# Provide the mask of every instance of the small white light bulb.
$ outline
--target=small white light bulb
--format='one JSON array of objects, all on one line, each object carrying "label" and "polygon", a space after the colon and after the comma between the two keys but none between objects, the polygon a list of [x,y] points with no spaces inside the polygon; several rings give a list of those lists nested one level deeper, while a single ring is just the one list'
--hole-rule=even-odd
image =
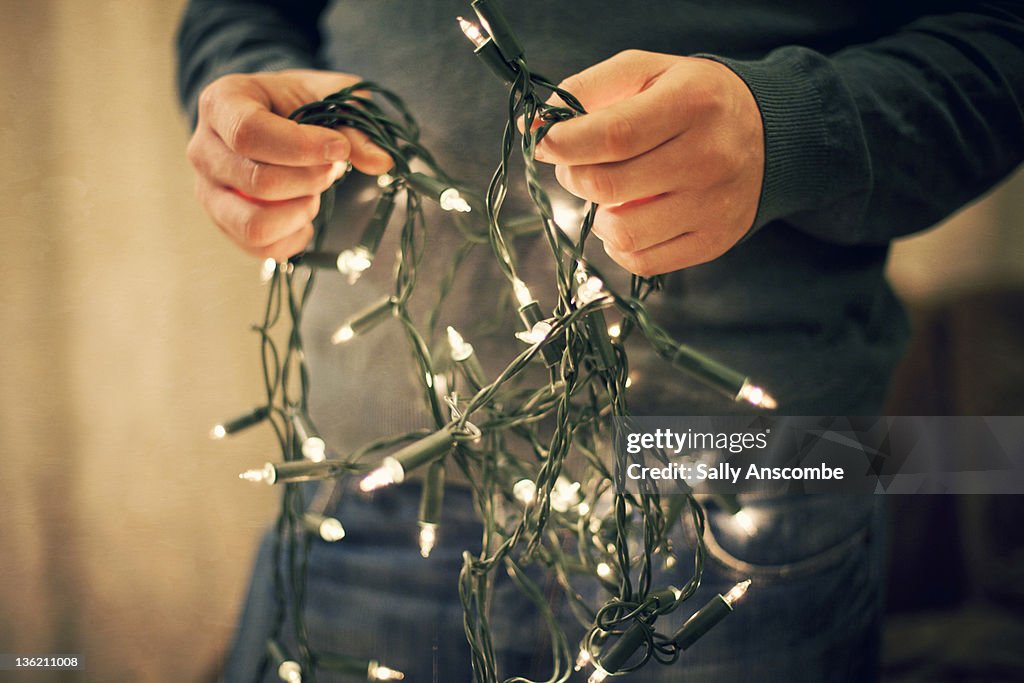
[{"label": "small white light bulb", "polygon": [[349,284],[355,284],[363,273],[371,267],[372,263],[372,256],[366,248],[361,246],[356,248],[343,251],[338,255],[336,263],[337,269],[341,274],[346,276]]},{"label": "small white light bulb", "polygon": [[313,462],[321,462],[326,459],[326,445],[323,439],[319,437],[309,437],[303,441],[301,448],[304,457]]},{"label": "small white light bulb", "polygon": [[373,681],[397,681],[404,680],[405,674],[401,672],[379,664],[375,661],[371,661],[368,668],[367,675],[368,680]]},{"label": "small white light bulb", "polygon": [[581,647],[581,648],[575,661],[574,668],[575,671],[579,671],[593,662],[593,658],[587,647]]},{"label": "small white light bulb", "polygon": [[606,562],[602,562],[597,565],[596,570],[598,576],[603,579],[607,579],[611,577],[613,573],[612,568]]},{"label": "small white light bulb", "polygon": [[466,360],[473,355],[474,351],[473,346],[465,341],[459,332],[449,325],[447,328],[447,336],[452,360],[456,362],[461,362]]},{"label": "small white light bulb", "polygon": [[222,439],[226,436],[227,432],[225,427],[221,424],[216,424],[211,430],[209,434],[210,438],[214,440],[218,440]]},{"label": "small white light bulb", "polygon": [[401,464],[396,460],[390,457],[384,459],[379,467],[374,470],[363,479],[359,484],[360,490],[366,493],[395,484],[400,483],[404,480],[405,472]]},{"label": "small white light bulb", "polygon": [[420,522],[419,539],[420,554],[425,559],[429,557],[436,544],[437,538],[437,524],[424,522]]},{"label": "small white light bulb", "polygon": [[525,505],[530,506],[536,499],[536,485],[531,479],[521,479],[513,485],[513,494],[515,498]]},{"label": "small white light bulb", "polygon": [[588,683],[603,683],[606,679],[608,677],[608,673],[604,670],[600,668],[596,668],[595,670],[588,679]]},{"label": "small white light bulb", "polygon": [[481,29],[478,25],[459,16],[457,20],[461,29],[466,37],[472,42],[475,48],[479,48],[483,46],[488,39],[483,33]]},{"label": "small white light bulb", "polygon": [[278,267],[277,262],[272,258],[267,258],[262,262],[259,277],[261,283],[267,283],[272,279]]},{"label": "small white light bulb", "polygon": [[347,342],[354,338],[355,333],[350,324],[344,324],[331,336],[331,342],[336,345]]},{"label": "small white light bulb", "polygon": [[394,181],[394,177],[387,173],[383,173],[377,177],[377,184],[379,188],[386,188],[390,186]]},{"label": "small white light bulb", "polygon": [[438,201],[442,209],[446,211],[455,211],[463,213],[467,213],[471,212],[471,208],[467,201],[464,199],[456,188],[450,187],[443,191],[440,196]]},{"label": "small white light bulb", "polygon": [[512,281],[514,294],[520,307],[524,307],[535,301],[527,285],[520,279],[517,278]]},{"label": "small white light bulb", "polygon": [[621,335],[621,325],[618,323],[613,323],[608,326],[608,333],[610,337],[614,339],[618,339]]},{"label": "small white light bulb", "polygon": [[734,586],[721,598],[731,607],[740,599],[744,596],[752,582],[750,579],[748,579],[738,583]]},{"label": "small white light bulb", "polygon": [[344,527],[338,519],[332,517],[328,517],[319,525],[319,535],[324,541],[331,542],[336,542],[342,540],[346,534]]},{"label": "small white light bulb", "polygon": [[745,380],[741,388],[736,397],[737,401],[744,400],[757,407],[769,410],[773,410],[777,408],[777,401],[761,387],[752,384],[749,380]]},{"label": "small white light bulb", "polygon": [[745,509],[741,509],[733,515],[733,519],[740,528],[749,536],[754,537],[758,532],[758,527],[755,520],[754,515]]},{"label": "small white light bulb", "polygon": [[271,463],[267,463],[263,468],[257,469],[251,469],[239,474],[239,478],[246,481],[255,482],[264,482],[268,484],[275,484],[276,476],[276,471],[274,467]]}]

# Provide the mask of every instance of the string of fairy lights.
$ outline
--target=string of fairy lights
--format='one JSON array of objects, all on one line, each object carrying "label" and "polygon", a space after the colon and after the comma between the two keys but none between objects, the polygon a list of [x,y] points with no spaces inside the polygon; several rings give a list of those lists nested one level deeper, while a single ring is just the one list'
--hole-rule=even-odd
[{"label": "string of fairy lights", "polygon": [[[589,670],[589,683],[637,670],[652,660],[669,665],[731,611],[750,585],[749,579],[712,599],[670,634],[657,631],[656,622],[684,604],[699,588],[705,557],[705,514],[695,495],[632,494],[616,490],[606,455],[614,438],[613,419],[628,420],[629,365],[624,343],[633,335],[643,336],[666,361],[733,400],[772,410],[776,401],[744,375],[675,340],[649,316],[644,301],[659,288],[659,279],[631,278],[628,293],[613,290],[585,252],[597,205],[588,205],[575,231],[559,224],[534,162],[535,147],[553,125],[586,112],[576,98],[549,80],[530,71],[521,44],[493,1],[473,0],[477,21],[457,19],[479,58],[509,88],[508,115],[501,143],[501,161],[482,197],[455,182],[420,143],[418,126],[400,98],[372,83],[362,82],[294,111],[290,117],[303,124],[359,129],[394,159],[394,169],[377,179],[381,192],[375,210],[356,245],[337,253],[322,250],[334,192],[325,192],[311,249],[285,263],[265,263],[263,275],[269,291],[262,321],[252,327],[260,337],[265,403],[212,429],[211,438],[219,439],[257,424],[270,423],[278,441],[282,459],[242,473],[241,479],[284,486],[274,542],[275,620],[263,663],[287,683],[315,680],[318,671],[337,672],[372,681],[403,680],[404,674],[373,659],[370,653],[347,654],[312,650],[303,618],[308,557],[312,542],[343,542],[343,521],[326,514],[343,478],[358,476],[361,494],[402,483],[414,470],[423,473],[419,522],[420,554],[427,559],[442,533],[446,469],[457,468],[468,482],[484,532],[478,552],[464,551],[458,587],[476,683],[525,682],[529,679],[500,672],[490,626],[489,599],[497,571],[503,569],[545,622],[551,641],[551,683],[567,682],[574,671]],[[352,284],[373,264],[387,229],[400,230],[392,291],[341,323],[330,340],[343,348],[377,325],[399,325],[404,333],[432,427],[383,437],[344,455],[331,451],[307,412],[310,382],[300,330],[304,308],[319,271],[340,273]],[[451,325],[441,331],[440,307],[465,256],[479,245],[488,245],[512,292],[522,327],[513,334],[525,346],[496,377],[488,378],[470,342]],[[463,238],[425,325],[416,325],[410,312],[427,225],[424,203],[437,203]],[[546,239],[551,251],[556,304],[548,314],[519,274],[513,244],[518,239]],[[692,528],[693,572],[682,586],[654,586],[655,562],[673,567],[679,557],[669,534],[686,521]],[[504,218],[501,209],[512,183],[508,172],[518,139],[525,168],[525,186],[536,210],[533,216]],[[573,648],[546,592],[525,569],[536,564],[558,588],[587,635]],[[608,596],[596,610],[583,596],[582,582],[596,579]],[[755,531],[734,497],[715,497],[751,534]],[[298,483],[309,480],[329,484],[310,497]],[[565,466],[570,453],[585,464],[573,477]],[[531,385],[533,367],[545,367],[547,381]],[[555,92],[565,106],[544,103]],[[606,312],[620,316],[610,326]]]}]

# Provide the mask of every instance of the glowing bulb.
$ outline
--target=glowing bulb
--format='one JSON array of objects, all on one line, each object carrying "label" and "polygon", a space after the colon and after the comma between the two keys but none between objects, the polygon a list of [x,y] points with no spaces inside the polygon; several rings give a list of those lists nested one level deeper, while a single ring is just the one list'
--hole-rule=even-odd
[{"label": "glowing bulb", "polygon": [[751,584],[751,580],[748,579],[734,585],[722,598],[731,608],[734,605],[736,601],[743,597]]},{"label": "glowing bulb", "polygon": [[227,432],[226,428],[221,424],[217,424],[211,429],[210,434],[210,438],[214,440],[218,440],[222,439],[226,436]]},{"label": "glowing bulb", "polygon": [[573,507],[579,500],[579,492],[581,485],[579,482],[572,482],[564,476],[560,476],[556,481],[555,485],[552,490],[550,498],[552,508],[559,512],[564,513]]},{"label": "glowing bulb", "polygon": [[364,247],[360,246],[353,249],[342,251],[337,258],[336,266],[339,272],[346,276],[349,284],[354,284],[367,269],[371,268],[373,255]]},{"label": "glowing bulb", "polygon": [[580,228],[579,223],[582,217],[582,213],[573,205],[568,202],[557,198],[552,200],[552,213],[556,224],[565,232],[573,237],[577,237]]},{"label": "glowing bulb", "polygon": [[581,516],[587,516],[590,512],[590,505],[586,502],[581,502],[578,507],[578,514]]},{"label": "glowing bulb", "polygon": [[425,522],[420,522],[419,541],[420,553],[423,558],[428,558],[436,544],[437,538],[437,531],[438,525]]},{"label": "glowing bulb", "polygon": [[403,466],[395,458],[388,457],[383,460],[380,466],[373,471],[362,480],[359,485],[361,491],[369,493],[380,488],[403,482],[405,474]]},{"label": "glowing bulb", "polygon": [[603,683],[606,679],[608,677],[608,673],[604,670],[600,668],[596,668],[595,670],[588,679],[588,683]]},{"label": "glowing bulb", "polygon": [[546,321],[539,321],[532,326],[530,330],[517,332],[515,333],[515,337],[521,341],[531,345],[539,344],[543,342],[551,331],[552,325]]},{"label": "glowing bulb", "polygon": [[289,683],[301,683],[302,678],[300,666],[296,661],[288,660],[281,663],[277,672],[280,679]]},{"label": "glowing bulb", "polygon": [[603,288],[603,281],[597,277],[589,276],[577,289],[577,298],[581,305],[586,305],[591,303],[609,297]]},{"label": "glowing bulb", "polygon": [[758,532],[758,527],[752,514],[747,510],[741,509],[732,516],[733,519],[740,528],[749,536],[755,536]]},{"label": "glowing bulb", "polygon": [[524,307],[534,302],[535,300],[526,284],[520,279],[517,278],[513,280],[513,290],[520,307]]},{"label": "glowing bulb", "polygon": [[457,18],[460,28],[464,34],[473,44],[475,48],[480,48],[487,42],[488,37],[484,35],[481,29],[478,25],[460,16]]},{"label": "glowing bulb", "polygon": [[621,325],[618,323],[613,323],[608,326],[608,333],[610,337],[614,339],[618,339],[621,335]]},{"label": "glowing bulb", "polygon": [[251,469],[239,474],[239,478],[246,481],[255,482],[264,482],[268,484],[273,484],[276,480],[276,471],[274,467],[271,463],[267,463],[263,468],[257,469]]},{"label": "glowing bulb", "polygon": [[344,324],[331,336],[331,342],[336,345],[347,342],[354,338],[355,332],[350,324]]},{"label": "glowing bulb", "polygon": [[735,399],[736,401],[744,400],[757,407],[769,410],[773,410],[777,408],[777,401],[768,393],[762,388],[752,384],[748,378],[743,384]]},{"label": "glowing bulb", "polygon": [[439,197],[439,203],[442,209],[446,211],[455,211],[463,213],[467,213],[471,212],[471,208],[467,201],[464,199],[456,188],[451,187],[444,190]]},{"label": "glowing bulb", "polygon": [[630,375],[628,375],[626,379],[624,384],[625,388],[630,388],[634,382],[633,376],[632,372]]},{"label": "glowing bulb", "polygon": [[590,652],[586,647],[582,647],[579,652],[574,665],[574,670],[579,671],[593,662],[593,658]]},{"label": "glowing bulb", "polygon": [[664,561],[664,569],[672,569],[677,563],[675,556],[671,555],[667,555]]},{"label": "glowing bulb", "polygon": [[604,562],[602,562],[597,565],[596,570],[598,576],[603,579],[607,579],[611,577],[613,572],[611,566]]},{"label": "glowing bulb", "polygon": [[377,177],[377,184],[379,188],[386,188],[390,186],[395,181],[394,177],[387,173],[383,173]]},{"label": "glowing bulb", "polygon": [[371,661],[368,667],[367,676],[368,680],[373,681],[397,681],[404,680],[405,674],[401,672],[379,664],[375,661]]},{"label": "glowing bulb", "polygon": [[267,283],[272,279],[278,267],[277,262],[272,258],[267,258],[262,262],[259,277],[261,283]]},{"label": "glowing bulb", "polygon": [[319,437],[309,437],[303,441],[301,448],[304,457],[314,462],[320,462],[326,459],[326,445],[323,439]]},{"label": "glowing bulb", "polygon": [[526,479],[522,479],[515,483],[513,487],[513,493],[514,497],[525,505],[530,505],[536,500],[536,485],[532,480]]},{"label": "glowing bulb", "polygon": [[466,360],[473,355],[474,350],[472,345],[466,342],[459,332],[449,325],[447,331],[448,342],[450,347],[452,360],[456,362],[461,362]]},{"label": "glowing bulb", "polygon": [[328,517],[323,520],[319,526],[318,533],[323,540],[329,542],[337,542],[345,537],[346,532],[340,521],[336,518]]}]

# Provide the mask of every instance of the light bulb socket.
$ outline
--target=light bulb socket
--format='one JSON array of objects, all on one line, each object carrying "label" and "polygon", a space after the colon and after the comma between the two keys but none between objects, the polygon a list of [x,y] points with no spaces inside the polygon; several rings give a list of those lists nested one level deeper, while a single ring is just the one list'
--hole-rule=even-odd
[{"label": "light bulb socket", "polygon": [[649,627],[639,621],[635,621],[625,632],[607,651],[604,655],[597,660],[601,669],[611,674],[615,674],[623,668],[628,661],[647,639],[647,631]]},{"label": "light bulb socket", "polygon": [[361,237],[359,244],[372,258],[377,252],[393,212],[397,191],[396,185],[392,184],[386,188],[378,201],[374,211]]},{"label": "light bulb socket", "polygon": [[431,464],[427,471],[423,484],[420,500],[418,521],[422,524],[439,525],[441,518],[444,495],[445,473],[445,462],[441,460]]},{"label": "light bulb socket", "polygon": [[733,612],[733,608],[722,595],[717,595],[689,618],[672,636],[672,640],[679,649],[686,650],[695,642],[726,617]]},{"label": "light bulb socket", "polygon": [[268,406],[260,406],[242,415],[236,417],[221,424],[217,425],[211,433],[214,438],[222,438],[223,436],[233,434],[264,421],[269,416],[270,410]]},{"label": "light bulb socket", "polygon": [[341,477],[345,472],[344,464],[338,460],[325,460],[317,462],[306,460],[297,460],[278,463],[270,463],[273,473],[272,477],[266,483],[270,484],[293,483],[305,481],[321,480]]},{"label": "light bulb socket", "polygon": [[487,0],[473,0],[471,5],[484,28],[496,45],[505,61],[514,64],[524,55],[524,50],[507,20],[498,8],[496,4]]},{"label": "light bulb socket", "polygon": [[394,297],[389,296],[361,310],[347,320],[346,324],[354,336],[362,334],[370,330],[386,318],[394,315],[396,310]]},{"label": "light bulb socket", "polygon": [[474,50],[474,53],[477,57],[486,67],[490,71],[503,83],[507,85],[513,83],[516,79],[518,71],[515,67],[506,61],[493,39],[489,37],[485,42]]},{"label": "light bulb socket", "polygon": [[609,336],[607,323],[603,311],[595,310],[586,317],[585,323],[591,346],[594,351],[593,358],[596,367],[601,371],[605,371],[616,365],[617,358]]}]

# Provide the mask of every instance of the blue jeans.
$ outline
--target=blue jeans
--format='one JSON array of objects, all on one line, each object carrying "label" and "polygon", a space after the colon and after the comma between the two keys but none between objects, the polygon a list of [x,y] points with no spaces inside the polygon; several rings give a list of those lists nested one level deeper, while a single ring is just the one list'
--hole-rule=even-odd
[{"label": "blue jeans", "polygon": [[[710,509],[706,539],[710,548],[701,589],[658,628],[667,632],[712,597],[747,577],[753,580],[750,590],[730,615],[668,667],[653,663],[619,680],[640,683],[666,683],[670,681],[796,683],[869,682],[877,679],[884,579],[884,497],[804,496],[743,501],[759,528],[752,538],[724,513]],[[312,542],[305,615],[311,649],[374,659],[405,672],[408,683],[469,683],[472,679],[456,585],[464,550],[478,551],[481,535],[466,490],[447,491],[440,541],[429,559],[420,558],[417,543],[418,484],[410,483],[377,493],[372,500],[347,492],[334,512],[345,525],[349,535],[338,543]],[[503,677],[517,674],[544,681],[550,674],[548,638],[543,622],[499,571],[491,619]],[[226,682],[277,681],[274,671],[258,669],[275,618],[270,536],[260,547],[245,610],[226,665]],[[678,565],[661,573],[654,586],[681,585],[689,578],[689,550],[680,538]],[[359,677],[340,677],[320,671],[318,681],[359,681]],[[288,621],[281,641],[293,654],[295,644]],[[573,648],[583,631],[566,621]],[[582,670],[570,680],[584,682],[590,672]],[[597,587],[584,588],[598,603]]]}]

